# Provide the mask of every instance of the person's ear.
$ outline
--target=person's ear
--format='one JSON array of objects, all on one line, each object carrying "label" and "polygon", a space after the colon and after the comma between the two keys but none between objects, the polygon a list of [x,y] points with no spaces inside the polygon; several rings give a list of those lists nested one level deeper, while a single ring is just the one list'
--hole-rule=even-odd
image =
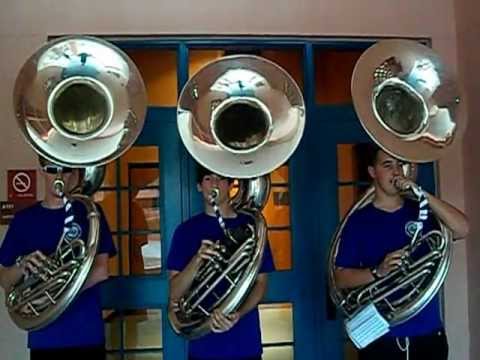
[{"label": "person's ear", "polygon": [[197,190],[198,192],[202,192],[202,188],[200,183],[198,183],[196,184]]},{"label": "person's ear", "polygon": [[376,175],[374,166],[369,165],[367,169],[368,173],[372,179],[375,179],[375,175]]}]

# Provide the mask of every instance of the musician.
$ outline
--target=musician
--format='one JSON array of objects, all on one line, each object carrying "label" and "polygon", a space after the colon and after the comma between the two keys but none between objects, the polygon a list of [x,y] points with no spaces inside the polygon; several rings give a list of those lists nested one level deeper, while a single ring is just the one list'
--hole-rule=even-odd
[{"label": "musician", "polygon": [[[31,360],[46,359],[52,360],[74,359],[105,360],[105,345],[104,326],[100,302],[99,283],[108,278],[108,258],[115,255],[116,251],[109,228],[101,207],[99,244],[93,267],[79,295],[57,319],[45,327],[28,332],[28,344]],[[45,183],[45,195],[43,200],[26,209],[16,213],[9,227],[0,249],[0,284],[6,293],[26,276],[38,273],[47,255],[53,254],[62,235],[66,213],[62,199],[54,190],[54,182],[57,177],[58,166],[42,158],[40,158],[40,171]],[[88,235],[88,225],[84,206],[74,201],[73,206],[74,220],[66,236],[71,240],[80,238],[85,240]],[[67,187],[72,180],[74,169],[64,167],[61,176]]]},{"label": "musician", "polygon": [[[198,165],[197,174],[197,190],[203,194],[204,211],[183,223],[176,229],[168,257],[167,266],[169,271],[170,291],[170,314],[174,316],[174,312],[179,299],[183,296],[190,287],[201,264],[218,254],[214,242],[223,238],[223,234],[212,207],[209,201],[209,195],[214,187],[218,188],[219,194],[217,201],[220,213],[225,220],[226,228],[234,228],[252,221],[249,216],[237,213],[229,204],[229,195],[232,185],[232,179],[226,178],[212,172]],[[189,360],[227,359],[232,360],[254,360],[261,359],[262,353],[259,313],[257,306],[264,296],[267,288],[267,273],[274,270],[273,260],[267,242],[266,243],[262,265],[256,280],[247,298],[237,311],[226,316],[219,311],[215,311],[210,319],[210,328],[212,332],[198,339],[189,341]]]},{"label": "musician", "polygon": [[[372,179],[375,189],[374,198],[372,202],[354,213],[346,223],[336,260],[335,277],[339,288],[352,288],[367,284],[390,273],[401,265],[405,246],[411,241],[412,223],[418,219],[418,203],[403,197],[398,189],[406,189],[410,187],[419,187],[413,181],[404,177],[400,161],[377,147],[369,148],[368,172]],[[410,360],[422,359],[448,359],[448,345],[440,313],[439,295],[436,295],[424,309],[411,319],[399,325],[392,327],[388,333],[359,352],[360,360],[386,359],[391,360],[400,359],[404,360],[408,351]],[[462,238],[468,235],[468,224],[466,216],[458,209],[430,194],[425,192],[432,212],[452,230],[455,238]],[[424,233],[436,226],[430,213],[428,220],[424,224]]]}]

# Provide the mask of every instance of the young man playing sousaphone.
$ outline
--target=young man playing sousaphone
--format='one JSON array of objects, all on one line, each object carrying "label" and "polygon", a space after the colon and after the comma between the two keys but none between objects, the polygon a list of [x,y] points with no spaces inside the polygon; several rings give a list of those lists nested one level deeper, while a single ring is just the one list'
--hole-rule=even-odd
[{"label": "young man playing sousaphone", "polygon": [[[102,211],[99,206],[100,215],[99,244],[92,268],[80,292],[60,316],[45,326],[28,332],[28,344],[31,360],[53,360],[76,359],[103,360],[106,358],[104,327],[100,299],[99,283],[108,278],[108,257],[117,254],[109,228]],[[55,190],[54,184],[60,175],[67,188],[78,169],[60,167],[40,157],[40,171],[45,183],[45,195],[43,200],[15,214],[0,248],[0,284],[7,293],[26,278],[38,275],[48,281],[54,281],[58,279],[45,279],[42,269],[48,256],[54,254],[64,231],[66,213],[64,201]],[[73,202],[72,207],[74,216],[65,235],[66,241],[71,242],[81,239],[85,241],[89,231],[86,208],[78,202]],[[40,299],[32,299],[33,303]]]},{"label": "young man playing sousaphone", "polygon": [[[370,148],[368,172],[372,179],[375,191],[373,201],[352,214],[344,227],[336,259],[335,278],[338,287],[345,289],[365,285],[384,277],[402,265],[405,248],[411,241],[411,224],[417,221],[419,213],[418,204],[404,196],[402,191],[409,189],[422,191],[413,181],[403,176],[402,162],[377,147]],[[422,360],[427,359],[444,360],[448,359],[448,345],[440,312],[439,296],[437,294],[420,312],[408,321],[392,327],[389,332],[360,351],[360,360],[406,360]],[[462,238],[468,235],[468,222],[466,216],[453,206],[429,193],[424,192],[432,213],[448,227],[452,230],[454,238]],[[423,225],[424,233],[436,227],[430,215]]]},{"label": "young man playing sousaphone", "polygon": [[[195,216],[178,226],[174,235],[168,257],[167,266],[169,271],[170,291],[170,318],[175,321],[178,300],[182,298],[192,285],[195,276],[203,263],[218,255],[218,249],[215,243],[224,241],[224,235],[209,198],[213,188],[218,189],[217,203],[220,213],[224,220],[226,229],[232,229],[253,221],[249,216],[236,212],[229,203],[229,195],[232,185],[232,179],[223,177],[199,166],[197,172],[197,189],[203,195],[204,212]],[[275,270],[270,250],[266,241],[262,263],[257,277],[248,296],[236,312],[226,315],[216,309],[208,320],[211,333],[194,340],[189,340],[189,360],[218,360],[222,359],[237,360],[259,360],[262,356],[262,349],[259,316],[257,305],[262,299],[267,289],[267,272]]]}]

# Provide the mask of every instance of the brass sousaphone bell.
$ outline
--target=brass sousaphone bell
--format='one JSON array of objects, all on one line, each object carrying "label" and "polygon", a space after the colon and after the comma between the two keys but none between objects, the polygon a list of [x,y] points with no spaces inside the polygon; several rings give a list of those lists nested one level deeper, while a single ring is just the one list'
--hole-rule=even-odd
[{"label": "brass sousaphone bell", "polygon": [[[430,162],[441,158],[460,138],[465,126],[461,110],[458,91],[449,74],[437,55],[429,48],[415,41],[403,40],[383,40],[367,49],[358,60],[353,73],[351,87],[354,107],[362,125],[373,141],[386,152],[399,159],[414,163]],[[363,347],[380,336],[381,323],[391,327],[407,320],[419,313],[438,292],[446,277],[450,262],[451,231],[437,218],[440,229],[425,234],[407,249],[409,255],[403,266],[384,277],[369,284],[353,289],[341,289],[337,286],[334,273],[337,253],[342,239],[343,228],[353,213],[373,200],[374,192],[372,186],[349,211],[337,229],[331,244],[328,263],[329,273],[330,294],[333,301],[342,311],[346,317],[347,332],[357,347]],[[366,314],[372,305],[385,322],[370,322],[371,327],[367,329]],[[431,251],[419,259],[412,257],[420,244],[426,244]],[[386,327],[381,331],[388,331]]]},{"label": "brass sousaphone bell", "polygon": [[[107,41],[88,36],[72,36],[57,39],[46,44],[27,60],[21,69],[16,81],[13,101],[17,123],[30,146],[41,156],[56,164],[68,167],[81,168],[79,183],[81,192],[90,196],[101,183],[104,170],[102,166],[123,154],[133,143],[142,129],[146,110],[146,93],[144,83],[136,66],[122,51]],[[19,328],[31,330],[46,326],[57,318],[76,297],[86,280],[93,264],[97,249],[99,232],[99,213],[90,197],[77,192],[73,193],[60,180],[56,183],[60,192],[70,201],[79,201],[85,206],[89,225],[89,236],[72,244],[62,235],[55,253],[50,254],[44,268],[40,269],[43,276],[31,275],[13,288],[7,295],[7,306],[12,319]]]},{"label": "brass sousaphone bell", "polygon": [[[231,201],[234,208],[251,216],[255,225],[251,235],[241,240],[232,235],[230,229],[224,229],[226,239],[232,239],[236,245],[221,258],[204,264],[197,274],[192,286],[181,299],[172,299],[178,302],[178,309],[169,310],[169,318],[175,331],[188,338],[195,338],[210,332],[208,320],[213,310],[218,309],[227,315],[238,308],[246,298],[260,268],[266,237],[266,224],[261,211],[268,197],[270,186],[269,173],[284,163],[292,154],[301,140],[305,122],[305,107],[302,94],[296,83],[286,71],[274,63],[261,57],[248,55],[235,55],[221,58],[206,65],[191,78],[183,89],[179,99],[177,122],[180,135],[185,146],[196,161],[214,172],[229,177],[239,179],[239,193]],[[217,285],[224,279],[231,285],[221,290]],[[208,304],[203,300],[213,295],[216,301]],[[214,203],[215,194],[210,195]]]}]

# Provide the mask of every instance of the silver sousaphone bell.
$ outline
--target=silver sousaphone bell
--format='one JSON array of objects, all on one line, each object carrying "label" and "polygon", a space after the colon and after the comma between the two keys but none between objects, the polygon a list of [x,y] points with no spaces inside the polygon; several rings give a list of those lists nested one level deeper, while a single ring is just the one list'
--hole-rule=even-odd
[{"label": "silver sousaphone bell", "polygon": [[382,149],[400,159],[410,162],[428,162],[437,160],[461,138],[465,127],[464,119],[459,112],[463,109],[459,106],[460,100],[458,90],[449,73],[437,55],[428,47],[414,41],[404,40],[384,40],[376,44],[363,53],[356,65],[352,77],[351,88],[354,107],[364,129]]},{"label": "silver sousaphone bell", "polygon": [[191,78],[182,91],[178,105],[178,128],[184,145],[197,162],[222,175],[237,178],[252,178],[269,173],[285,162],[295,150],[302,137],[305,121],[305,108],[302,94],[296,83],[287,72],[274,63],[258,56],[244,55],[232,55],[209,63]]}]

